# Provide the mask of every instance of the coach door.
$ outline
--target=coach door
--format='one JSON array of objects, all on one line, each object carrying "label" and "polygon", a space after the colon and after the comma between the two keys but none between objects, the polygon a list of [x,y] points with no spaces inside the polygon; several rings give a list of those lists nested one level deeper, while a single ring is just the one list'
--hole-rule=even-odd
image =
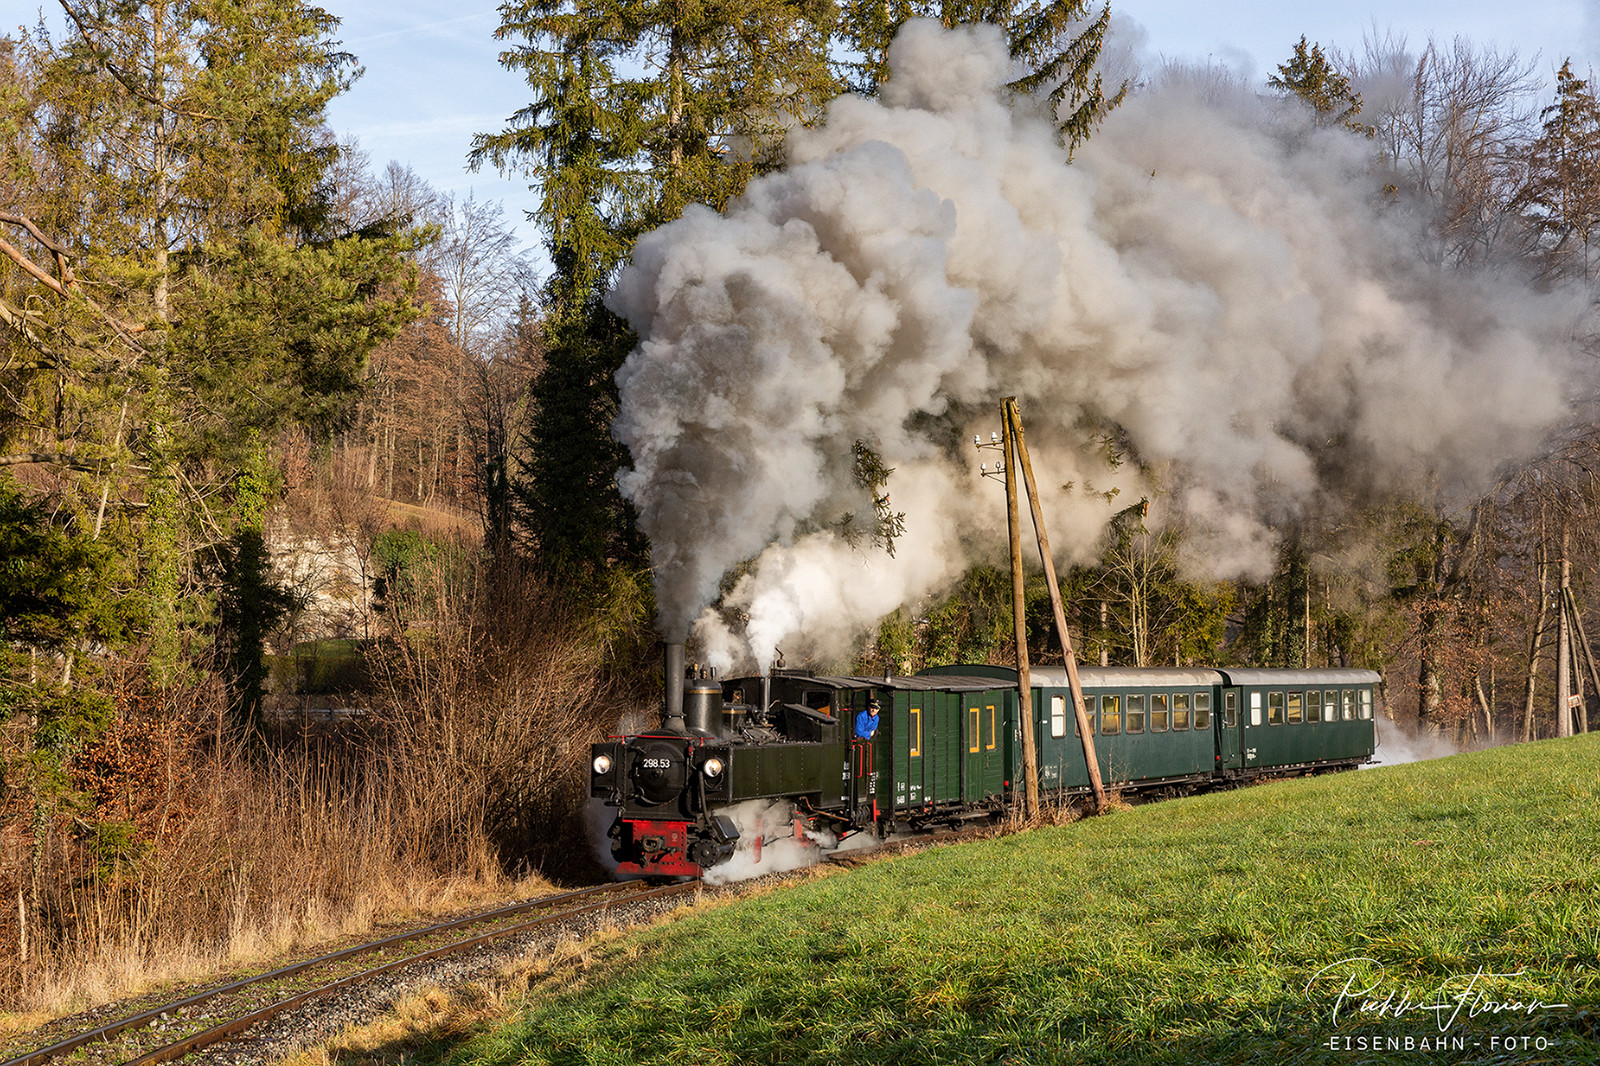
[{"label": "coach door", "polygon": [[876,740],[863,740],[854,736],[854,712],[847,712],[850,716],[845,727],[851,730],[852,736],[849,747],[849,761],[845,769],[849,778],[848,797],[851,805],[859,808],[875,801],[877,794],[877,769],[875,755]]},{"label": "coach door", "polygon": [[967,802],[978,803],[987,797],[1003,794],[1005,778],[1005,751],[1003,734],[1006,718],[1003,694],[996,691],[969,694],[963,698],[962,748],[964,754],[963,797]]},{"label": "coach door", "polygon": [[1220,690],[1221,696],[1220,712],[1213,717],[1217,745],[1218,767],[1222,769],[1238,769],[1242,767],[1241,744],[1243,710],[1241,689],[1235,688],[1224,688]]}]

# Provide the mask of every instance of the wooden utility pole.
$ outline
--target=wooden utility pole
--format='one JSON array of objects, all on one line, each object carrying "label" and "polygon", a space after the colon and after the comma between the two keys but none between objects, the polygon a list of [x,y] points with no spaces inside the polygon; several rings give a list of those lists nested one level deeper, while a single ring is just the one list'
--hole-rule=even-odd
[{"label": "wooden utility pole", "polygon": [[[1042,514],[1042,509],[1028,451],[1016,399],[1012,396],[1003,402],[1008,440],[1012,440],[1023,472],[1034,528],[1045,574],[1058,636],[1061,644],[1078,731],[1082,742],[1089,782],[1095,795],[1097,811],[1105,807],[1105,795],[1071,638],[1064,615],[1064,607]],[[1013,537],[1014,565],[1020,575],[1020,559]],[[1020,589],[1020,576],[1014,579],[1014,588]]]},{"label": "wooden utility pole", "polygon": [[1560,606],[1558,617],[1557,682],[1557,737],[1568,737],[1573,735],[1571,667],[1572,654],[1569,615],[1566,605],[1570,592],[1570,561],[1568,553],[1568,533],[1564,523],[1561,534],[1561,546],[1558,599]]},{"label": "wooden utility pole", "polygon": [[[1586,665],[1590,680],[1598,695],[1600,695],[1600,669],[1597,669],[1592,649],[1589,643],[1578,608],[1575,596],[1570,588],[1566,589],[1565,604],[1573,630],[1574,644],[1579,653],[1578,660]],[[1581,681],[1575,686],[1580,696],[1578,707],[1579,713],[1577,727],[1579,732],[1585,733],[1589,731],[1588,722],[1587,703],[1581,697],[1583,687]]]},{"label": "wooden utility pole", "polygon": [[1303,646],[1302,667],[1309,670],[1312,666],[1311,658],[1312,650],[1312,577],[1310,563],[1310,554],[1308,550],[1304,558],[1303,574],[1305,585],[1303,624]]},{"label": "wooden utility pole", "polygon": [[1033,819],[1039,811],[1039,798],[1034,717],[1025,612],[1025,587],[1022,560],[1016,472],[1016,442],[1009,413],[1015,398],[1007,398],[1003,405],[1003,448],[1010,556],[1013,585],[1013,604],[1019,715],[1022,724],[1024,799],[1024,817]]}]

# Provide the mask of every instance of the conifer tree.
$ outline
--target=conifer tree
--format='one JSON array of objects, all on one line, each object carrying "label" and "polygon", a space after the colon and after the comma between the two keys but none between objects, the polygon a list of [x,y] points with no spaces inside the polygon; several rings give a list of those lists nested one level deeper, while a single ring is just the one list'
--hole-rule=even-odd
[{"label": "conifer tree", "polygon": [[1555,101],[1541,111],[1544,129],[1528,150],[1529,173],[1526,186],[1519,200],[1523,215],[1529,221],[1537,240],[1536,252],[1552,275],[1580,275],[1586,282],[1591,276],[1590,252],[1595,232],[1600,225],[1600,108],[1589,82],[1573,75],[1569,58],[1558,71]]},{"label": "conifer tree", "polygon": [[[409,257],[422,236],[385,222],[353,232],[336,214],[327,175],[338,151],[323,127],[323,108],[354,79],[354,61],[329,38],[338,20],[303,0],[133,0],[119,5],[63,0],[69,26],[58,42],[41,25],[18,42],[14,75],[0,94],[0,187],[19,190],[21,202],[0,205],[11,236],[0,272],[0,308],[27,308],[27,316],[9,316],[0,343],[14,357],[1,363],[0,461],[15,448],[44,457],[67,476],[89,537],[114,543],[128,569],[120,579],[145,602],[151,680],[160,685],[176,675],[182,636],[199,631],[217,588],[215,562],[241,527],[227,516],[240,487],[235,474],[263,439],[294,422],[324,431],[341,425],[360,389],[367,353],[415,315]],[[26,244],[49,269],[30,269]]]},{"label": "conifer tree", "polygon": [[529,216],[542,226],[554,271],[544,292],[546,362],[535,381],[521,492],[523,517],[545,573],[570,579],[598,575],[609,560],[642,558],[642,546],[613,480],[625,457],[608,432],[617,401],[614,375],[635,339],[600,300],[637,234],[677,217],[689,202],[720,209],[755,174],[775,164],[785,128],[812,117],[836,90],[825,59],[832,9],[817,0],[734,0],[690,6],[653,0],[525,0],[505,6],[498,36],[520,42],[503,54],[503,64],[524,73],[535,98],[498,133],[477,136],[471,160],[538,174],[538,206]]},{"label": "conifer tree", "polygon": [[1059,125],[1062,142],[1074,149],[1089,137],[1095,125],[1124,100],[1128,86],[1121,85],[1108,95],[1097,65],[1111,21],[1109,3],[1094,15],[1089,0],[1051,0],[1023,3],[1011,0],[845,0],[840,21],[840,36],[852,58],[842,64],[851,89],[872,96],[888,73],[888,47],[901,26],[910,18],[936,18],[946,27],[979,22],[995,23],[1005,31],[1011,56],[1029,72],[1011,83],[1010,89],[1023,94],[1043,93]]},{"label": "conifer tree", "polygon": [[1319,44],[1308,44],[1307,38],[1302,35],[1290,60],[1278,66],[1277,73],[1268,78],[1268,86],[1284,94],[1294,94],[1313,107],[1317,126],[1337,124],[1371,136],[1372,130],[1355,121],[1362,108],[1361,95],[1353,90],[1349,78],[1338,70],[1325,56]]}]

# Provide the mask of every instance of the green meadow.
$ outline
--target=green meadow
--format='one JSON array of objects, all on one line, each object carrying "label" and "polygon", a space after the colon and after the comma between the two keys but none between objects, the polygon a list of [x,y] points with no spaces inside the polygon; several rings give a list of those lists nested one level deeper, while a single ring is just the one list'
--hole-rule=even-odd
[{"label": "green meadow", "polygon": [[1600,735],[1508,747],[1436,761],[1278,783],[1141,807],[1065,826],[941,849],[811,880],[637,933],[599,958],[576,988],[532,995],[514,1024],[458,1043],[444,1058],[458,1066],[531,1064],[838,1063],[1600,1063]]}]

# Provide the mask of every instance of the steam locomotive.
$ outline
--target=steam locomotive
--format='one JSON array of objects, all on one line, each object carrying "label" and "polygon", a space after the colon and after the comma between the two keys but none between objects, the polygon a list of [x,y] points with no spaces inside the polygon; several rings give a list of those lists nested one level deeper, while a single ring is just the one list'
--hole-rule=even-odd
[{"label": "steam locomotive", "polygon": [[[829,830],[835,837],[868,829],[878,834],[1001,814],[1011,802],[1022,778],[1020,701],[1014,669],[982,665],[939,667],[914,676],[837,676],[774,668],[767,675],[718,679],[711,670],[685,669],[683,645],[667,646],[668,688],[661,728],[593,745],[590,794],[616,810],[608,835],[619,878],[696,876],[733,856],[741,833],[727,809],[750,799],[792,802],[798,829]],[[1079,672],[1102,781],[1110,788],[1185,791],[1245,782],[1262,777],[1346,769],[1370,761],[1375,750],[1374,696],[1380,675],[1366,670],[1182,669],[1083,668]],[[1090,790],[1087,768],[1064,667],[1034,667],[1030,674],[1040,789],[1061,798]],[[874,734],[860,737],[854,721],[871,700],[883,708]]]}]

